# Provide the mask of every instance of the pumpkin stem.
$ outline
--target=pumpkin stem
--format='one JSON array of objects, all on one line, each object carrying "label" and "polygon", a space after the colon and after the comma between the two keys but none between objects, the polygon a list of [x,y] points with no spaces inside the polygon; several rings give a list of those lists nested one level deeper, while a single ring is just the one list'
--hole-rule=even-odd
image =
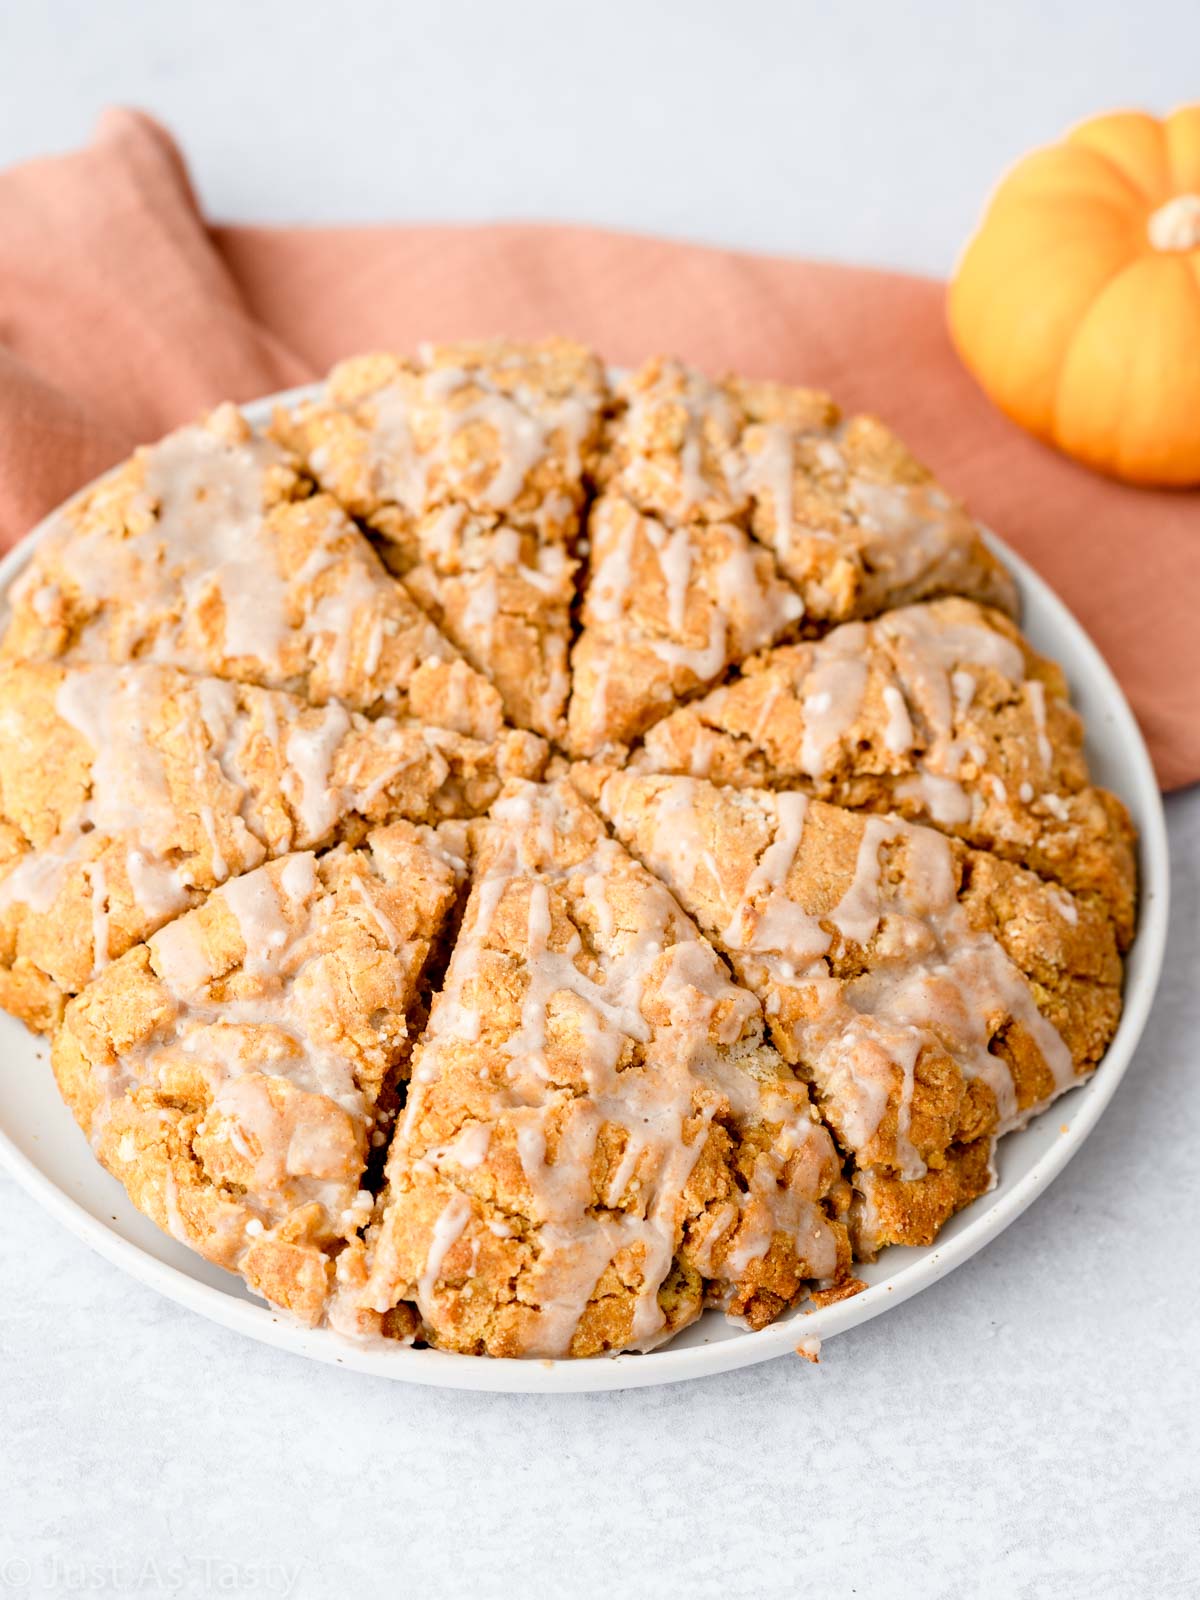
[{"label": "pumpkin stem", "polygon": [[1147,231],[1151,245],[1161,251],[1188,251],[1200,247],[1200,194],[1189,193],[1177,196],[1154,211],[1148,220]]}]

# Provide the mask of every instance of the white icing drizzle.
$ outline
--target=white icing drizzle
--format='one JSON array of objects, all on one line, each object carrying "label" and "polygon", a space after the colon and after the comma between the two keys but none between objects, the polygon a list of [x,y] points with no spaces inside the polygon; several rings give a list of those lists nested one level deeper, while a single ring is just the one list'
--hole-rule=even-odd
[{"label": "white icing drizzle", "polygon": [[[676,361],[662,361],[654,380],[623,387],[627,407],[619,427],[619,438],[630,459],[620,476],[636,501],[682,518],[715,500],[722,511],[730,500],[740,502],[739,474],[734,448],[738,430],[736,413],[727,395],[701,372]],[[672,440],[672,461],[678,459],[678,475],[659,464],[654,453],[663,436]]]},{"label": "white icing drizzle", "polygon": [[727,631],[726,620],[720,609],[712,609],[708,619],[708,637],[706,643],[699,646],[689,645],[674,641],[653,639],[648,642],[653,653],[666,664],[689,674],[700,682],[710,681],[720,673],[728,658]]},{"label": "white icing drizzle", "polygon": [[784,560],[791,551],[795,534],[794,515],[795,438],[792,430],[782,424],[766,424],[753,429],[753,448],[746,449],[743,480],[750,492],[771,505],[774,525],[773,545],[777,555]]},{"label": "white icing drizzle", "polygon": [[894,754],[902,754],[911,749],[914,742],[913,727],[903,695],[895,686],[889,684],[884,687],[882,694],[888,717],[883,734],[884,747]]},{"label": "white icing drizzle", "polygon": [[[553,396],[524,383],[500,385],[484,370],[447,366],[404,377],[370,397],[374,418],[369,444],[373,485],[380,498],[420,513],[439,496],[456,496],[485,510],[506,511],[519,499],[533,470],[551,455],[557,438],[569,478],[579,478],[581,445],[595,417],[596,403],[580,395]],[[492,434],[495,448],[484,458],[490,470],[481,484],[478,458],[462,465],[453,448],[457,434],[480,424]],[[545,521],[564,517],[560,499],[543,507]],[[456,397],[467,391],[474,391],[465,404],[454,404]]]},{"label": "white icing drizzle", "polygon": [[464,1231],[471,1216],[471,1205],[466,1195],[456,1191],[451,1196],[433,1226],[425,1267],[417,1284],[417,1303],[428,1320],[434,1317],[433,1292],[447,1255]]},{"label": "white icing drizzle", "polygon": [[858,716],[867,684],[866,629],[864,624],[855,622],[834,630],[825,641],[814,647],[811,667],[805,679],[803,695],[804,730],[800,763],[808,776],[819,777],[825,772],[841,738]]},{"label": "white icing drizzle", "polygon": [[[76,589],[97,608],[71,647],[74,659],[155,660],[197,671],[226,673],[231,663],[245,663],[260,680],[287,688],[299,674],[323,670],[326,694],[359,693],[380,667],[387,633],[395,630],[399,592],[344,514],[330,503],[325,527],[314,514],[305,527],[314,547],[293,574],[284,573],[281,538],[264,511],[267,478],[288,460],[272,442],[249,433],[234,407],[222,407],[205,424],[183,428],[142,452],[146,479],[120,535],[98,521],[77,527],[66,520],[31,567],[26,591]],[[455,653],[431,625],[421,649],[446,660]]]},{"label": "white icing drizzle", "polygon": [[[305,842],[315,842],[328,832],[344,808],[342,799],[331,786],[330,777],[333,758],[351,730],[351,717],[342,705],[332,703],[316,714],[310,713],[307,727],[298,721],[288,727],[285,746],[287,769],[284,776],[284,789],[295,808]],[[393,774],[385,769],[380,781],[386,782]]]},{"label": "white icing drizzle", "polygon": [[[659,562],[666,583],[668,624],[673,632],[680,633],[685,629],[687,601],[692,569],[692,548],[688,529],[682,524],[654,541],[658,548]],[[666,532],[654,523],[646,523],[647,529],[661,535]]]},{"label": "white icing drizzle", "polygon": [[[865,818],[855,873],[836,906],[822,914],[806,908],[788,889],[807,815],[803,796],[752,791],[752,802],[773,818],[773,837],[738,897],[721,866],[709,857],[701,893],[699,860],[709,852],[697,819],[701,785],[688,778],[640,780],[619,775],[605,785],[602,804],[621,829],[624,818],[623,785],[651,784],[652,832],[638,831],[644,858],[696,912],[734,958],[738,972],[767,1002],[768,1015],[780,1016],[779,997],[791,991],[806,997],[785,1026],[846,1142],[861,1150],[875,1137],[890,1106],[896,1108],[895,1161],[903,1177],[920,1177],[926,1168],[909,1137],[915,1067],[923,1049],[947,1051],[965,1076],[987,1082],[998,1108],[998,1133],[1011,1129],[1030,1112],[1019,1110],[1010,1070],[989,1047],[996,1018],[1011,1017],[1026,1030],[1050,1069],[1058,1092],[1074,1082],[1074,1063],[1060,1035],[1038,1010],[1027,982],[992,935],[972,928],[957,897],[951,845],[940,835],[889,816]],[[845,982],[831,981],[830,954],[832,937],[863,949],[878,938],[878,953],[861,974]],[[880,854],[886,844],[905,848],[906,871],[882,888]],[[730,896],[730,913],[720,927],[707,912],[713,887]]]},{"label": "white icing drizzle", "polygon": [[[319,1207],[315,1238],[352,1237],[370,1212],[370,1197],[359,1188],[371,1128],[369,1110],[358,1075],[364,1067],[371,1082],[379,1082],[387,1064],[384,1048],[350,1040],[339,1021],[338,999],[328,981],[329,925],[342,895],[320,883],[312,854],[297,853],[230,882],[212,894],[206,907],[177,919],[148,940],[151,967],[163,986],[151,1029],[110,1067],[98,1063],[92,1071],[102,1102],[92,1125],[93,1139],[103,1154],[113,1116],[127,1120],[140,1114],[126,1096],[137,1087],[161,1085],[169,1095],[181,1062],[205,1083],[207,1106],[194,1136],[194,1156],[218,1184],[234,1162],[237,1176],[226,1196],[231,1221],[216,1237],[197,1233],[167,1200],[168,1224],[190,1245],[235,1270],[248,1250],[301,1206]],[[366,855],[349,855],[337,881],[363,887],[372,870]],[[221,910],[235,921],[243,950],[231,949]],[[115,1142],[118,1160],[131,1159],[128,1133]]]},{"label": "white icing drizzle", "polygon": [[[779,1118],[780,1138],[708,1242],[709,1268],[724,1278],[722,1242],[736,1255],[739,1274],[767,1250],[777,1230],[788,1231],[817,1273],[835,1270],[836,1243],[814,1193],[784,1167],[823,1138],[801,1097],[761,1087],[736,1063],[739,1039],[773,1062],[754,1029],[755,1002],[733,984],[664,888],[632,866],[621,847],[603,836],[559,865],[556,838],[571,832],[579,815],[554,792],[527,785],[497,802],[459,940],[421,1047],[388,1171],[402,1211],[404,1173],[426,1167],[474,1174],[507,1148],[515,1148],[528,1192],[538,1264],[522,1282],[522,1298],[534,1309],[523,1355],[565,1356],[598,1281],[617,1253],[640,1264],[628,1344],[647,1349],[667,1332],[658,1294],[680,1247],[682,1193],[721,1104],[736,1113]],[[426,1104],[449,1105],[443,1073],[464,1072],[462,1050],[486,1038],[479,1057],[490,1106],[487,1123],[470,1122],[451,1144],[431,1152],[420,1143]],[[474,1227],[471,1201],[453,1191],[432,1230],[415,1299],[435,1334],[445,1310],[435,1291],[451,1248]],[[496,1039],[493,1019],[478,1009],[488,959],[508,963],[520,955],[520,1021],[512,1035]],[[366,1296],[377,1311],[386,1309],[405,1286],[391,1282],[386,1218]],[[525,938],[495,947],[492,929],[502,904],[507,928],[523,902]],[[600,1195],[594,1192],[595,1162],[601,1134],[620,1140]],[[570,1052],[563,1057],[562,1017],[572,1017]],[[613,897],[619,884],[623,911],[618,920]],[[586,950],[578,928],[591,929]]]},{"label": "white icing drizzle", "polygon": [[1045,689],[1040,680],[1032,679],[1025,683],[1025,691],[1034,718],[1038,751],[1041,764],[1047,773],[1051,772],[1053,764],[1052,750],[1047,734]]},{"label": "white icing drizzle", "polygon": [[964,670],[956,668],[951,672],[950,678],[955,710],[960,717],[970,708],[977,686],[975,676]]},{"label": "white icing drizzle", "polygon": [[[729,524],[669,525],[659,519],[641,515],[626,501],[606,496],[593,510],[590,526],[593,546],[592,569],[584,616],[584,639],[605,644],[588,657],[597,675],[587,712],[597,740],[609,736],[607,691],[611,678],[626,679],[640,653],[647,650],[670,669],[679,692],[715,679],[733,657],[753,651],[781,636],[803,613],[803,600],[773,573],[757,566],[753,547],[743,531]],[[647,621],[643,597],[635,592],[635,559],[639,538],[653,553],[662,581],[663,613]]]}]

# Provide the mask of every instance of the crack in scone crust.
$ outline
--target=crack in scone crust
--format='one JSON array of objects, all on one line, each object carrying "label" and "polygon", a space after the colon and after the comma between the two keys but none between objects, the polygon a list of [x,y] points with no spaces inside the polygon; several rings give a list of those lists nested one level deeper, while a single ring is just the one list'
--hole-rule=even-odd
[{"label": "crack in scone crust", "polygon": [[843,416],[823,393],[705,374],[664,356],[611,384],[597,355],[564,339],[448,345],[354,358],[259,434],[230,405],[142,450],[61,511],[12,590],[0,655],[0,1005],[50,1037],[56,1081],[98,1157],[156,1223],[296,1317],[354,1338],[417,1341],[472,1355],[559,1358],[656,1347],[712,1307],[757,1328],[809,1298],[820,1305],[859,1290],[853,1267],[893,1243],[922,1244],[994,1181],[996,1142],[1097,1066],[1119,1021],[1122,962],[1136,925],[1135,834],[1121,802],[1092,783],[1064,675],[1021,637],[1012,582],[965,511],[877,418]]}]

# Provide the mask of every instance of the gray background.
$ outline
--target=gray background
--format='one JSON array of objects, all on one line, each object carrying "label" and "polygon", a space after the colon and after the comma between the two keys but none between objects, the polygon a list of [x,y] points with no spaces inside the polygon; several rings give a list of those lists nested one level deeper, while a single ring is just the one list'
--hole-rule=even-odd
[{"label": "gray background", "polygon": [[[1094,1137],[1053,1189],[983,1256],[889,1316],[827,1344],[819,1368],[793,1359],[688,1386],[594,1397],[530,1399],[425,1392],[311,1365],[240,1339],[164,1302],[97,1259],[0,1178],[0,1592],[277,1593],[317,1597],[623,1597],[860,1596],[1181,1597],[1200,1593],[1200,1291],[1197,1286],[1200,797],[1169,804],[1176,868],[1173,940],[1160,1002],[1139,1057]],[[80,142],[104,103],[136,102],[162,115],[184,140],[203,200],[216,217],[272,220],[560,217],[769,249],[946,272],[995,176],[1021,151],[1095,109],[1137,103],[1162,111],[1200,90],[1200,6],[1010,0],[1003,6],[868,4],[480,4],[197,0],[197,4],[0,0],[0,164]]]}]

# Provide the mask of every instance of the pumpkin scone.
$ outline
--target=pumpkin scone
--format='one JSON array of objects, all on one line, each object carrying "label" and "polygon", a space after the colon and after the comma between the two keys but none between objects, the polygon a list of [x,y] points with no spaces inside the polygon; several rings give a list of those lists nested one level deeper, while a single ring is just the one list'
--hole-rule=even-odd
[{"label": "pumpkin scone", "polygon": [[57,1022],[64,996],[77,992],[113,958],[201,899],[215,885],[289,851],[318,847],[340,837],[356,843],[373,825],[400,819],[424,823],[486,811],[507,776],[539,776],[546,748],[534,735],[510,729],[486,743],[439,728],[353,714],[337,703],[316,708],[293,696],[143,663],[122,666],[26,662],[0,665],[0,1006],[43,1031]]},{"label": "pumpkin scone", "polygon": [[1134,928],[1136,877],[1133,828],[1119,799],[1090,784],[1081,720],[1070,704],[1061,668],[1032,651],[1008,617],[965,599],[948,598],[885,613],[872,621],[843,624],[822,639],[772,649],[745,661],[737,678],[651,726],[631,765],[641,770],[690,774],[724,785],[797,789],[847,807],[898,814],[953,834],[1103,903],[1114,919],[1122,949],[1128,947]]},{"label": "pumpkin scone", "polygon": [[675,520],[742,519],[775,555],[781,570],[803,596],[809,625],[826,626],[941,594],[960,594],[1013,611],[1017,603],[1011,578],[985,545],[973,521],[881,421],[868,416],[844,418],[828,395],[732,377],[719,383],[675,360],[657,357],[617,385],[617,412],[599,479],[629,496],[641,510]]},{"label": "pumpkin scone", "polygon": [[655,1348],[714,1307],[749,1328],[858,1292],[852,1265],[892,1243],[921,1246],[994,1181],[997,1143],[1097,1066],[1121,1016],[1121,960],[1137,920],[1134,832],[1121,802],[1093,784],[1064,674],[1021,637],[1014,584],[966,512],[878,419],[843,415],[825,393],[702,372],[661,356],[613,383],[586,347],[553,339],[453,344],[345,360],[310,400],[281,406],[264,434],[230,404],[135,454],[58,512],[9,592],[0,645],[0,1006],[49,1037],[55,1079],[97,1156],[154,1222],[303,1322],[349,1336],[482,1356],[557,1360]]},{"label": "pumpkin scone", "polygon": [[592,352],[562,339],[529,344],[494,342],[427,347],[417,360],[382,354],[354,358],[333,369],[322,396],[276,416],[273,433],[298,452],[318,482],[385,539],[385,560],[453,642],[497,685],[510,720],[549,737],[559,736],[568,692],[567,663],[576,561],[573,553],[589,479],[597,458],[607,387],[602,367]]},{"label": "pumpkin scone", "polygon": [[310,494],[292,456],[252,431],[235,407],[228,406],[144,449],[63,511],[9,594],[12,612],[1,650],[9,658],[109,661],[151,659],[191,671],[300,693],[318,704],[337,697],[354,709],[414,715],[480,738],[495,736],[502,720],[499,696],[488,680],[472,668],[385,570],[365,538],[331,496]]},{"label": "pumpkin scone", "polygon": [[719,521],[671,524],[641,513],[622,496],[605,494],[592,506],[589,521],[589,563],[578,636],[571,655],[572,683],[567,742],[573,756],[593,756],[604,749],[629,743],[679,702],[709,686],[736,661],[796,628],[805,608],[799,597],[779,576],[771,557],[735,524]]},{"label": "pumpkin scone", "polygon": [[1121,966],[1110,919],[1099,908],[1005,861],[894,817],[865,816],[790,792],[721,788],[696,778],[577,770],[577,781],[597,791],[599,807],[634,854],[664,881],[732,963],[737,977],[762,998],[774,1044],[807,1081],[852,1165],[855,1249],[866,1257],[888,1242],[928,1244],[948,1215],[991,1185],[991,1147],[997,1136],[1022,1124],[1097,1064],[1115,1030],[1120,1011]]},{"label": "pumpkin scone", "polygon": [[361,849],[287,855],[215,890],[208,900],[121,957],[69,1004],[51,1054],[58,1085],[101,1162],[123,1183],[134,1203],[158,1225],[214,1263],[240,1273],[253,1290],[310,1324],[321,1318],[333,1280],[333,1259],[369,1218],[372,1199],[362,1186],[372,1137],[421,1015],[421,984],[429,951],[455,899],[458,861],[435,832],[400,823],[373,833]]},{"label": "pumpkin scone", "polygon": [[472,824],[476,847],[471,895],[445,981],[414,1057],[408,1099],[389,1154],[384,1192],[371,1229],[339,1258],[335,1327],[423,1339],[464,1353],[551,1358],[655,1346],[717,1302],[755,1327],[767,1322],[818,1282],[845,1287],[849,1255],[845,1227],[833,1214],[841,1180],[833,1143],[812,1112],[806,1090],[764,1040],[760,1006],[728,973],[666,888],[630,857],[568,785],[511,784],[486,821]]}]

